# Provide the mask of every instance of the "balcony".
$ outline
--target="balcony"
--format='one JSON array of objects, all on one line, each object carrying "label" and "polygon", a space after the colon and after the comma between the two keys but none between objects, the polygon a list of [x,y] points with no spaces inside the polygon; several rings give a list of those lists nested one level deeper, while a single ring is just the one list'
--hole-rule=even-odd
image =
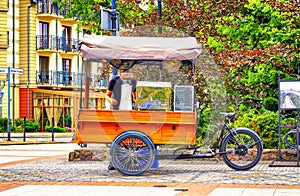
[{"label": "balcony", "polygon": [[54,44],[55,42],[56,48],[57,50],[61,50],[65,52],[79,52],[79,51],[76,47],[79,42],[79,40],[77,39],[73,39],[71,38],[67,39],[64,37],[56,37],[58,38],[53,40],[55,40]]},{"label": "balcony", "polygon": [[52,3],[52,0],[42,0],[38,2],[37,7],[37,17],[40,19],[47,20],[45,21],[50,21],[57,18],[61,17],[60,14],[60,10],[58,4],[59,3]]},{"label": "balcony", "polygon": [[49,78],[50,72],[51,71],[37,71],[36,76],[36,83],[39,84],[50,84]]},{"label": "balcony", "polygon": [[52,41],[55,37],[56,36],[38,35],[36,37],[36,49],[39,50],[39,49],[46,50],[48,49],[51,50],[55,49],[53,43],[53,41]]},{"label": "balcony", "polygon": [[[80,87],[82,84],[84,87],[86,80],[86,74],[84,73],[69,72],[59,71],[55,71],[51,70],[43,71],[39,70],[41,71],[36,71],[36,84],[39,85],[61,86]],[[108,85],[108,77],[104,79],[100,79],[100,75],[96,74],[92,74],[90,77],[90,87],[91,89],[100,88],[106,88]]]},{"label": "balcony", "polygon": [[62,24],[69,25],[71,24],[72,25],[77,23],[77,21],[75,21],[74,16],[71,18],[64,18],[64,16],[66,16],[67,11],[71,8],[67,7],[65,10],[60,10],[60,8],[58,5],[58,3],[52,3],[52,0],[42,0],[38,2],[37,7],[37,16],[38,18],[43,20],[49,22],[52,20],[59,18],[61,20]]},{"label": "balcony", "polygon": [[36,49],[39,50],[59,50],[65,52],[69,52],[78,53],[79,51],[76,47],[79,42],[79,40],[77,39],[71,39],[73,38],[68,39],[64,37],[62,37],[51,35],[37,35],[36,38]]}]

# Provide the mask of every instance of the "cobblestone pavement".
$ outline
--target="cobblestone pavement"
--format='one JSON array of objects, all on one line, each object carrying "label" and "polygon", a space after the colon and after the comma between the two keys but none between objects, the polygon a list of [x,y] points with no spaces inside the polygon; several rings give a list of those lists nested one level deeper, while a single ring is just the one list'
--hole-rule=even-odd
[{"label": "cobblestone pavement", "polygon": [[[125,176],[116,171],[107,171],[108,161],[69,161],[68,153],[75,149],[81,148],[77,145],[71,144],[43,144],[41,145],[6,145],[0,146],[0,196],[15,195],[65,195],[95,195],[105,193],[105,195],[126,195],[134,193],[136,195],[155,195],[164,191],[165,195],[174,195],[178,196],[186,195],[233,196],[237,195],[242,196],[254,194],[258,196],[296,195],[300,195],[300,185],[299,181],[300,177],[300,167],[269,167],[271,161],[261,161],[252,169],[248,171],[235,171],[231,169],[222,161],[209,161],[205,159],[198,160],[194,159],[188,160],[163,160],[159,161],[159,168],[154,168],[150,169],[141,176]],[[93,148],[100,148],[97,145]],[[90,194],[81,194],[84,192]],[[161,191],[157,190],[159,187]]]},{"label": "cobblestone pavement", "polygon": [[186,160],[172,161],[161,160],[159,168],[153,168],[148,170],[141,176],[125,176],[117,171],[107,171],[108,161],[101,161],[69,162],[67,156],[60,156],[12,165],[0,168],[0,181],[6,181],[10,182],[14,181],[47,182],[142,182],[156,182],[179,183],[195,183],[218,184],[240,184],[263,185],[300,185],[300,167],[269,167],[270,162],[260,162],[257,166],[250,170],[246,171],[234,171],[222,162]]}]

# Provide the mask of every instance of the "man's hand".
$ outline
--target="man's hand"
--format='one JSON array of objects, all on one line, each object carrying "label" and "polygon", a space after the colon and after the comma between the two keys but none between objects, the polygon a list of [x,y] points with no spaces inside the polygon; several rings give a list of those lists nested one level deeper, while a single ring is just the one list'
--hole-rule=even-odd
[{"label": "man's hand", "polygon": [[118,103],[119,102],[115,99],[111,99],[111,104],[113,105],[117,105]]}]

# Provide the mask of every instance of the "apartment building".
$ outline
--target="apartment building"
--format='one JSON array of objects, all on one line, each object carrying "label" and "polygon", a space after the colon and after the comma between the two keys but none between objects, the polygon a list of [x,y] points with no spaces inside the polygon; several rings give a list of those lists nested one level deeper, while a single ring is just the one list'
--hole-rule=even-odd
[{"label": "apartment building", "polygon": [[9,47],[8,32],[9,34],[8,27],[8,16],[9,12],[8,7],[8,1],[0,1],[0,69],[1,67],[0,76],[0,90],[1,88],[0,96],[0,116],[3,116],[3,108],[5,101],[7,104],[7,96],[5,97],[4,91],[6,90],[5,86],[7,79],[5,72],[6,67],[11,65],[8,61],[8,57],[11,53],[11,49]]},{"label": "apartment building", "polygon": [[[80,103],[79,98],[82,94],[79,89],[89,82],[90,90],[94,91],[94,97],[90,97],[93,101],[90,107],[99,109],[104,108],[104,99],[108,78],[100,78],[101,63],[94,63],[90,65],[88,75],[85,67],[82,67],[82,58],[76,47],[80,40],[86,32],[84,29],[79,33],[76,31],[77,23],[74,19],[64,19],[64,12],[59,9],[58,5],[50,0],[8,0],[0,2],[0,90],[0,117],[9,117],[13,123],[15,118],[31,118],[41,123],[43,132],[45,125],[51,125],[54,119],[54,126],[69,127],[74,127],[75,117]],[[8,75],[7,70],[14,70]]]}]

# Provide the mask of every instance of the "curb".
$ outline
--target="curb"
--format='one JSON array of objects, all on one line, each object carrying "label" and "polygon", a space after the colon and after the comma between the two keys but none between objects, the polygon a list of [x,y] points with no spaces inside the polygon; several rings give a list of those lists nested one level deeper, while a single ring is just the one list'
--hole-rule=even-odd
[{"label": "curb", "polygon": [[[105,148],[101,149],[77,149],[69,153],[69,161],[101,161],[106,160],[109,156],[109,148]],[[261,161],[273,161],[278,159],[278,155],[279,155],[278,149],[265,149],[262,154]],[[283,157],[287,160],[295,160],[297,159],[297,155],[296,151],[292,150],[281,150],[281,153]],[[193,158],[193,159],[210,161],[211,160],[215,160],[216,158],[222,160],[222,159],[221,155],[218,155],[213,158]]]}]

